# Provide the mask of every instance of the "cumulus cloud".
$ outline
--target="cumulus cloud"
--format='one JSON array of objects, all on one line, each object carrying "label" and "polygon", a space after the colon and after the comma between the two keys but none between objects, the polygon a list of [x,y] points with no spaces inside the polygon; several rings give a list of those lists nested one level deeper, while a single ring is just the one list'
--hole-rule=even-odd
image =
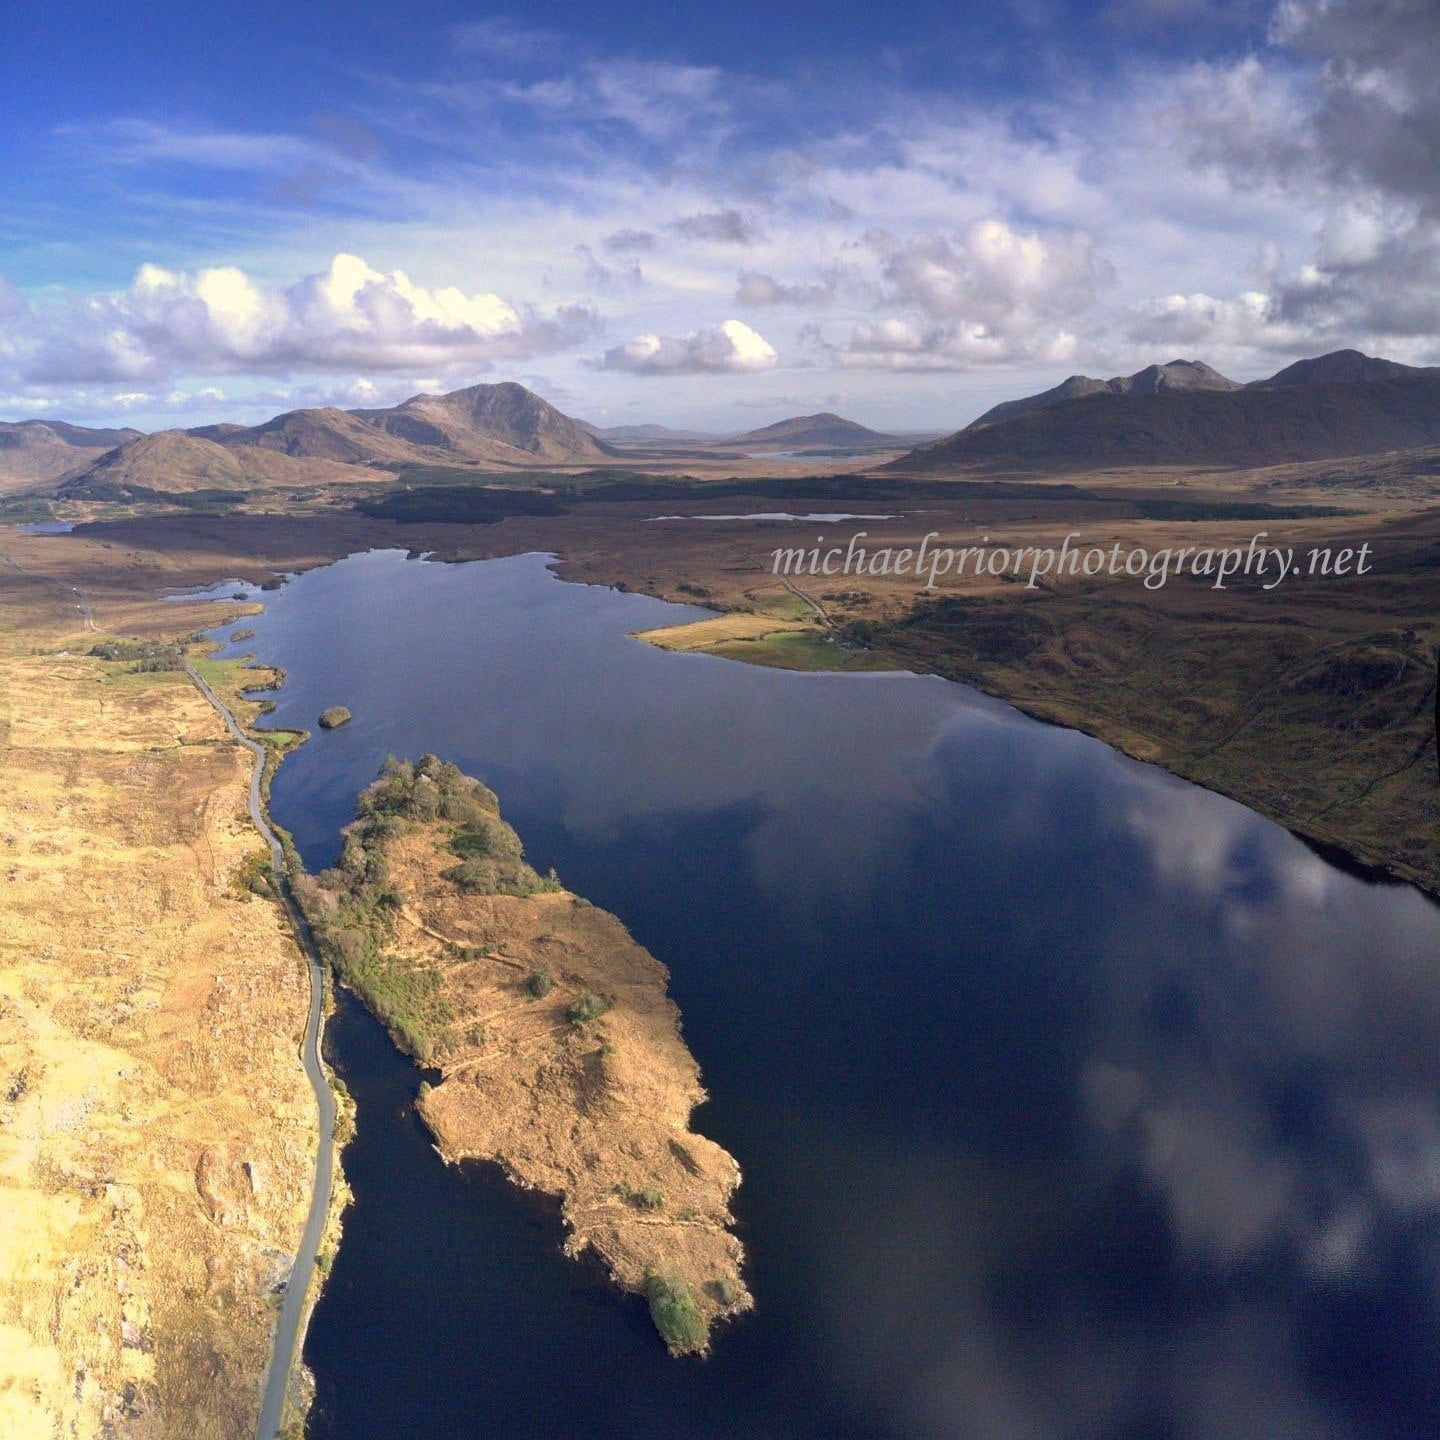
[{"label": "cumulus cloud", "polygon": [[1319,229],[1316,259],[1293,270],[1276,264],[1264,278],[1266,286],[1219,298],[1202,292],[1157,297],[1136,306],[1127,331],[1136,342],[1186,345],[1233,352],[1246,349],[1287,354],[1344,346],[1401,349],[1407,354],[1423,354],[1440,325],[1440,239],[1427,228],[1413,227],[1387,235],[1349,207],[1335,211]]},{"label": "cumulus cloud", "polygon": [[1281,0],[1272,28],[1273,39],[1321,65],[1318,94],[1310,124],[1318,157],[1337,180],[1374,186],[1384,192],[1418,200],[1433,213],[1440,199],[1440,10],[1429,0]]},{"label": "cumulus cloud", "polygon": [[146,263],[124,292],[74,296],[54,309],[24,308],[0,336],[0,372],[13,383],[42,385],[157,381],[175,372],[273,374],[302,370],[444,371],[452,367],[486,368],[495,361],[537,355],[567,347],[593,333],[598,319],[588,307],[561,307],[548,316],[490,293],[419,285],[403,271],[379,272],[354,255],[338,254],[326,269],[283,287],[265,287],[236,267],[213,267],[186,274]]},{"label": "cumulus cloud", "polygon": [[[812,372],[848,370],[1013,372],[1013,384],[1041,389],[1062,367],[1131,369],[1184,347],[1240,374],[1261,372],[1271,359],[1352,344],[1417,360],[1435,358],[1440,321],[1440,9],[1430,0],[1138,0],[1136,0],[1107,0],[1100,12],[1118,27],[1254,37],[1243,58],[1188,64],[1116,45],[1113,70],[1082,105],[1026,91],[1011,115],[930,94],[922,106],[893,79],[835,109],[809,107],[797,129],[794,87],[738,72],[612,56],[519,23],[492,19],[452,29],[451,68],[367,110],[364,142],[313,124],[292,135],[120,119],[67,127],[60,141],[83,151],[74,173],[143,167],[145,183],[128,191],[153,222],[195,223],[181,167],[203,165],[233,230],[292,213],[296,198],[338,216],[336,248],[419,256],[458,268],[483,245],[488,283],[514,317],[491,321],[422,313],[392,270],[355,301],[360,320],[266,324],[252,337],[180,285],[157,321],[155,296],[80,297],[37,318],[0,292],[0,376],[82,372],[136,391],[195,352],[202,366],[317,364],[397,372],[411,353],[427,371],[550,352],[586,330],[583,310],[535,312],[515,297],[588,295],[618,317],[614,334],[674,337],[756,309],[783,350],[815,319]],[[913,425],[929,424],[921,397],[948,404],[940,378],[892,390]],[[305,267],[271,253],[265,271],[289,278]],[[1211,57],[1239,51],[1206,39]],[[269,227],[248,248],[275,242]]]},{"label": "cumulus cloud", "polygon": [[939,319],[977,322],[997,331],[1067,317],[1087,309],[1114,277],[1110,266],[1099,258],[1094,238],[1082,232],[1035,233],[1018,230],[999,218],[974,223],[960,237],[918,236],[901,243],[880,235],[872,242],[884,257],[883,274],[888,285],[887,302],[911,305],[923,314]]},{"label": "cumulus cloud", "polygon": [[1056,365],[1068,364],[1078,352],[1077,335],[1062,328],[1041,335],[995,333],[980,323],[927,324],[904,318],[887,318],[854,326],[843,343],[821,347],[832,361],[846,367],[920,371],[931,370],[963,370],[990,365],[1003,365],[1027,360]]},{"label": "cumulus cloud", "polygon": [[1202,292],[1157,297],[1136,306],[1129,327],[1129,338],[1138,343],[1175,347],[1233,349],[1243,347],[1287,350],[1303,338],[1294,330],[1280,323],[1274,298],[1262,291],[1248,291],[1232,297],[1218,298]]},{"label": "cumulus cloud", "polygon": [[609,349],[593,363],[599,369],[645,375],[671,375],[756,372],[772,368],[778,359],[775,349],[757,332],[738,320],[730,319],[716,326],[676,337],[651,333],[639,335],[622,345]]},{"label": "cumulus cloud", "polygon": [[1080,231],[1028,232],[994,218],[974,223],[958,236],[920,235],[901,240],[879,232],[866,237],[880,264],[879,307],[903,312],[854,326],[846,342],[826,348],[839,364],[899,369],[961,369],[976,365],[1031,360],[1062,364],[1073,357],[1078,346],[1072,323],[1087,312],[1113,281],[1112,268],[1099,256],[1094,238]]},{"label": "cumulus cloud", "polygon": [[1261,289],[1214,300],[1191,295],[1183,308],[1170,296],[1145,307],[1132,333],[1143,338],[1184,327],[1197,343],[1239,343],[1289,352],[1333,344],[1375,346],[1432,336],[1440,322],[1440,10],[1429,0],[1281,0],[1270,26],[1271,43],[1294,63],[1283,65],[1253,55],[1231,65],[1195,65],[1184,78],[1177,115],[1188,158],[1249,192],[1264,188],[1293,198],[1312,218],[1313,253],[1302,263],[1270,264]]}]

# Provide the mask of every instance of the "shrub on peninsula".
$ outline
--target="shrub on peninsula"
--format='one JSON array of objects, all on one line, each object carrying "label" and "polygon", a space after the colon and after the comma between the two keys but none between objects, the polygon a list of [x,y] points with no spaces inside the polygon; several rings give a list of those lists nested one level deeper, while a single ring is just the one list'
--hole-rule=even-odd
[{"label": "shrub on peninsula", "polygon": [[699,1353],[705,1350],[708,1343],[708,1330],[689,1287],[677,1277],[656,1272],[647,1277],[646,1292],[651,1315],[657,1330],[673,1354]]},{"label": "shrub on peninsula", "polygon": [[611,1007],[611,1000],[587,991],[575,999],[566,1010],[567,1020],[576,1027],[581,1027],[603,1016]]}]

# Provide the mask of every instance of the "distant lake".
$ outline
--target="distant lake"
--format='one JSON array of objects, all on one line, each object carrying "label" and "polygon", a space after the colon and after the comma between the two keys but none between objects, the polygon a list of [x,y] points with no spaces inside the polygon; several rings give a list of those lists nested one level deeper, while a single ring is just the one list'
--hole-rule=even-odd
[{"label": "distant lake", "polygon": [[309,742],[277,772],[272,808],[317,870],[337,856],[339,828],[386,755],[437,751],[494,787],[536,865],[620,917],[665,964],[711,1098],[694,1123],[736,1155],[746,1177],[736,1204],[758,1311],[718,1337],[709,1362],[669,1361],[642,1306],[560,1256],[561,1230],[549,1207],[481,1170],[446,1171],[411,1110],[418,1075],[352,1001],[331,1022],[329,1050],[358,1100],[358,1136],[344,1158],[357,1198],[305,1351],[318,1383],[315,1440],[621,1437],[729,1440],[1409,1440],[1440,1435],[1440,911],[1415,891],[1357,880],[1248,810],[936,677],[784,673],[650,648],[627,633],[708,613],[554,578],[541,555],[449,566],[376,551],[301,575],[265,601],[242,651],[289,671],[272,724],[310,727],[326,705],[349,706],[353,723]]}]

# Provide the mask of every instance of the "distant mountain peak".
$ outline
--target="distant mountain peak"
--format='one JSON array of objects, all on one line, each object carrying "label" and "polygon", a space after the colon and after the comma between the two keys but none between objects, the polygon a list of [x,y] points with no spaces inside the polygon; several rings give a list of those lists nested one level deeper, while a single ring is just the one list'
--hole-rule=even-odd
[{"label": "distant mountain peak", "polygon": [[1152,365],[1128,377],[1118,377],[1106,383],[1113,393],[1147,394],[1178,390],[1206,390],[1223,391],[1241,388],[1239,384],[1223,375],[1205,362],[1197,360],[1177,359],[1162,365]]},{"label": "distant mountain peak", "polygon": [[732,437],[727,443],[738,445],[773,445],[782,447],[839,448],[851,447],[878,448],[898,444],[896,437],[878,432],[829,411],[815,414],[793,417]]},{"label": "distant mountain peak", "polygon": [[1242,387],[1203,361],[1176,358],[1164,364],[1153,364],[1129,376],[1119,376],[1104,380],[1079,374],[1070,376],[1059,385],[1038,394],[998,404],[973,421],[968,428],[977,429],[1032,411],[1094,396],[1122,394],[1148,395],[1192,391],[1228,391]]},{"label": "distant mountain peak", "polygon": [[1347,348],[1295,362],[1267,379],[1254,382],[1253,388],[1339,383],[1356,384],[1394,379],[1435,372],[1381,358],[1371,357],[1356,349]]}]

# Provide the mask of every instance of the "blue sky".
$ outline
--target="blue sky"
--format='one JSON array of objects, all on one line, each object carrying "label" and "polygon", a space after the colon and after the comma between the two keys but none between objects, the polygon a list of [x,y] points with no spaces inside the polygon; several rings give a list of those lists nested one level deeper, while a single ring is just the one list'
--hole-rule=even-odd
[{"label": "blue sky", "polygon": [[1249,379],[1305,354],[1352,344],[1420,362],[1440,359],[1440,242],[1435,229],[1440,21],[1430,0],[1023,0],[1022,4],[776,5],[554,4],[537,14],[456,4],[54,6],[0,19],[0,417],[49,414],[159,426],[259,417],[301,404],[387,403],[420,390],[515,377],[587,419],[735,427],[825,407],[890,427],[942,428],[1074,371],[1108,374],[1187,354]]}]

